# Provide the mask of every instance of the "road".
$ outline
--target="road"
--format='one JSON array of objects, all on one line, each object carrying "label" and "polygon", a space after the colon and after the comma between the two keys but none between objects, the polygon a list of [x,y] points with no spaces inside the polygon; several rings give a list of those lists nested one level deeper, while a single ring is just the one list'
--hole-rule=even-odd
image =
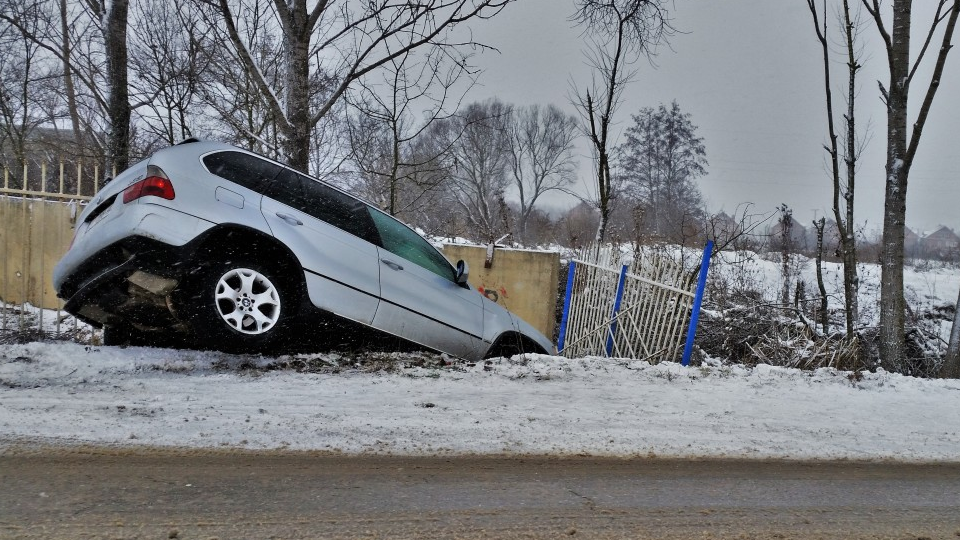
[{"label": "road", "polygon": [[309,538],[487,538],[814,539],[886,538],[915,539],[960,539],[960,465],[929,465],[635,459],[557,458],[411,458],[175,451],[41,450],[0,455],[0,538],[220,539]]}]

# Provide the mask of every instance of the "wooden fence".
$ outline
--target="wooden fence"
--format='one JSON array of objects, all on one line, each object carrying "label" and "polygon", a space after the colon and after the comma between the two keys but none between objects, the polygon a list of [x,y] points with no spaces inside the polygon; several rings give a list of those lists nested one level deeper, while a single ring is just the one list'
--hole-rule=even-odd
[{"label": "wooden fence", "polygon": [[93,167],[92,178],[80,165],[72,166],[62,163],[53,168],[42,162],[16,171],[4,168],[0,190],[0,335],[58,336],[79,331],[77,322],[61,311],[62,304],[52,286],[51,275],[53,267],[66,250],[72,238],[74,222],[82,207],[100,188],[99,167]]},{"label": "wooden fence", "polygon": [[594,247],[586,250],[571,262],[568,280],[559,346],[561,354],[568,357],[598,356],[642,359],[652,362],[680,360],[697,294],[697,273],[684,269],[682,264],[663,256],[635,254],[630,264],[621,264],[619,251],[610,247],[598,248]]}]

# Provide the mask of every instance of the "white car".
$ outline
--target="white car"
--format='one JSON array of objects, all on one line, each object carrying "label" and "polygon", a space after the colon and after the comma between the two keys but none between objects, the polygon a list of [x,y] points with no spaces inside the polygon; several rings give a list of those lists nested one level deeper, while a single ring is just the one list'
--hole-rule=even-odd
[{"label": "white car", "polygon": [[[79,216],[72,246],[55,267],[53,281],[67,311],[96,326],[103,326],[106,344],[164,344],[164,340],[186,339],[199,346],[239,352],[272,352],[282,343],[327,332],[354,332],[357,328],[370,329],[364,340],[382,336],[472,360],[526,352],[547,353],[555,350],[550,341],[523,320],[489,300],[468,285],[468,268],[462,260],[455,266],[419,234],[386,213],[330,185],[255,154],[221,143],[190,140],[160,151],[123,172],[105,186]],[[325,324],[331,319],[350,322],[347,326]]]}]

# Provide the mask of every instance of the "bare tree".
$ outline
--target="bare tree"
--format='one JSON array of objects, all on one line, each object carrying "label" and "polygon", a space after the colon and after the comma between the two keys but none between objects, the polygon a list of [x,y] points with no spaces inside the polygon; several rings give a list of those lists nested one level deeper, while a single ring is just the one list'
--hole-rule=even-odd
[{"label": "bare tree", "polygon": [[587,202],[582,202],[567,211],[557,225],[557,235],[563,245],[578,249],[591,244],[595,241],[595,234],[598,224],[598,218],[595,208]]},{"label": "bare tree", "polygon": [[626,141],[616,149],[622,157],[620,166],[625,183],[625,189],[643,208],[643,221],[639,224],[646,233],[658,239],[679,242],[686,236],[692,225],[703,218],[702,199],[696,180],[706,173],[706,149],[702,138],[697,136],[690,115],[681,111],[677,103],[673,102],[669,109],[661,104],[657,109],[646,107],[632,117],[634,122],[626,131]]},{"label": "bare tree", "polygon": [[38,45],[29,37],[41,31],[42,23],[38,6],[34,4],[21,4],[5,1],[0,8],[5,20],[15,20],[18,24],[0,26],[0,148],[9,148],[13,155],[13,163],[5,163],[17,170],[22,169],[27,163],[27,138],[35,128],[43,122],[43,118],[39,117],[34,102],[42,68]]},{"label": "bare tree", "polygon": [[431,130],[433,136],[438,138],[441,145],[449,149],[445,154],[444,159],[449,181],[447,190],[473,230],[472,236],[484,242],[491,242],[504,232],[502,222],[506,208],[504,193],[509,181],[508,174],[510,146],[510,126],[512,122],[513,110],[511,106],[493,98],[485,102],[469,104],[459,115],[442,122],[437,122]]},{"label": "bare tree", "polygon": [[851,16],[848,0],[842,1],[842,34],[845,47],[848,74],[847,81],[847,110],[844,116],[845,126],[845,140],[842,158],[845,163],[845,177],[841,169],[841,152],[836,128],[831,79],[831,65],[826,12],[826,0],[824,0],[822,19],[815,0],[807,0],[823,55],[824,75],[829,142],[825,147],[830,157],[830,167],[833,189],[833,210],[837,228],[844,273],[845,318],[847,335],[852,336],[859,317],[858,297],[859,283],[854,215],[855,181],[857,163],[860,152],[857,142],[855,115],[855,103],[857,91],[856,76],[861,67],[855,47],[859,26],[859,17]]},{"label": "bare tree", "polygon": [[308,7],[308,0],[273,0],[270,14],[272,23],[264,28],[276,34],[283,54],[280,80],[275,80],[263,75],[265,68],[250,51],[249,42],[237,23],[248,16],[251,0],[206,0],[218,13],[229,44],[260,95],[278,121],[284,153],[293,167],[306,171],[309,166],[311,129],[331,111],[354,83],[409,51],[424,47],[438,47],[457,61],[464,62],[464,46],[482,46],[467,36],[461,42],[454,27],[494,16],[513,0],[429,0],[418,2],[396,2],[380,0],[358,3],[345,0],[321,0]]},{"label": "bare tree", "polygon": [[193,126],[198,122],[201,74],[210,58],[201,52],[200,21],[195,11],[179,9],[165,0],[140,0],[132,16],[133,26],[138,29],[151,29],[147,32],[137,32],[137,39],[132,40],[130,54],[131,88],[140,125],[159,143],[170,145],[193,135]]},{"label": "bare tree", "polygon": [[236,67],[244,64],[241,55],[234,49],[218,43],[222,38],[218,29],[220,18],[219,12],[198,11],[204,24],[199,30],[200,50],[204,52],[207,69],[200,72],[201,80],[200,88],[203,102],[209,110],[209,120],[211,127],[220,139],[276,159],[281,159],[280,119],[258,88],[257,79],[265,79],[271,87],[282,85],[283,50],[270,27],[272,20],[270,13],[272,0],[254,0],[246,9],[245,16],[237,21],[234,31],[242,35],[245,51],[261,69],[256,75]]},{"label": "bare tree", "polygon": [[60,37],[59,41],[60,47],[60,59],[63,70],[64,96],[74,138],[74,142],[79,148],[84,142],[77,99],[77,92],[75,87],[72,48],[70,38],[71,17],[68,9],[67,0],[59,0],[58,8]]},{"label": "bare tree", "polygon": [[475,83],[475,76],[460,62],[450,62],[441,48],[424,49],[422,56],[413,49],[388,62],[380,71],[383,79],[378,82],[359,80],[356,91],[347,93],[347,101],[355,113],[347,124],[351,159],[359,170],[367,198],[378,201],[383,209],[393,215],[413,211],[411,207],[426,200],[425,193],[437,187],[443,175],[435,174],[440,156],[447,149],[423,142],[424,134],[435,121],[447,119],[456,111],[464,94]]},{"label": "bare tree", "polygon": [[666,7],[670,0],[576,0],[577,10],[573,19],[583,30],[589,44],[588,61],[593,71],[591,84],[584,88],[574,87],[575,103],[583,119],[584,131],[589,138],[596,163],[595,170],[597,177],[597,206],[601,214],[596,237],[597,242],[604,240],[611,211],[611,202],[614,195],[614,183],[611,175],[613,139],[611,131],[615,114],[620,105],[624,89],[635,75],[633,65],[642,56],[653,57],[658,45],[673,33]]},{"label": "bare tree", "polygon": [[[89,0],[72,4],[62,1],[57,6],[56,24],[51,24],[54,18],[48,14],[47,23],[40,31],[31,30],[5,11],[0,12],[0,19],[9,23],[62,64],[64,71],[66,101],[76,139],[81,124],[90,136],[81,141],[106,150],[105,161],[119,168],[126,168],[130,155],[130,130],[132,106],[129,102],[127,68],[127,35],[129,0]],[[46,6],[49,2],[31,1],[24,5]],[[106,145],[96,139],[106,132]]]},{"label": "bare tree", "polygon": [[[901,372],[905,367],[905,302],[903,284],[904,237],[907,186],[909,175],[927,118],[939,86],[960,10],[960,0],[938,0],[936,12],[930,24],[924,41],[915,59],[911,58],[911,42],[912,0],[893,0],[892,30],[888,30],[881,8],[881,0],[861,0],[873,19],[884,44],[889,67],[889,84],[880,83],[881,96],[887,108],[887,142],[885,202],[881,264],[881,296],[879,349],[881,363],[885,369]],[[908,99],[912,84],[935,36],[942,24],[942,35],[931,76],[912,129],[908,128]]]},{"label": "bare tree", "polygon": [[563,190],[575,180],[576,168],[573,150],[578,128],[576,119],[564,113],[554,105],[544,107],[533,105],[516,111],[511,128],[510,162],[513,184],[519,194],[519,203],[517,233],[521,241],[526,241],[528,222],[540,197],[551,191]]}]

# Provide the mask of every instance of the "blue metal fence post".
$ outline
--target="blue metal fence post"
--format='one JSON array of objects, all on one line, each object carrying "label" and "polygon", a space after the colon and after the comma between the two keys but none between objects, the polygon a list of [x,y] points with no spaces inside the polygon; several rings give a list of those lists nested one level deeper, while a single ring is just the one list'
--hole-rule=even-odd
[{"label": "blue metal fence post", "polygon": [[687,366],[689,364],[692,353],[696,331],[704,293],[709,265],[712,254],[714,242],[709,240],[704,250],[700,270],[696,292],[692,309],[691,317],[687,333],[687,337],[684,351],[682,359],[682,365]]},{"label": "blue metal fence post", "polygon": [[562,351],[564,347],[570,306],[574,281],[576,264],[572,258],[569,263],[568,274],[561,322],[558,339],[558,352]]},{"label": "blue metal fence post", "polygon": [[625,280],[628,269],[628,265],[623,265],[620,273],[615,302],[611,316],[611,322],[606,348],[606,355],[609,357],[612,353],[614,342],[614,338],[617,327],[617,322],[616,318],[619,312],[625,287]]}]

